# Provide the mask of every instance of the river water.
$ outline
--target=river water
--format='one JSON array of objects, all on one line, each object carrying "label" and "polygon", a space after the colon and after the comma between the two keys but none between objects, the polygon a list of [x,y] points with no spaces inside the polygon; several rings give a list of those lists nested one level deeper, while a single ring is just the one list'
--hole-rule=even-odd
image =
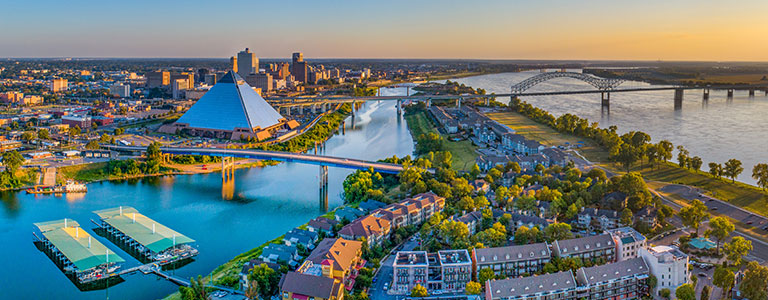
[{"label": "river water", "polygon": [[[601,110],[600,94],[583,94],[525,97],[521,100],[548,111],[557,116],[568,112],[599,123],[601,127],[616,125],[621,133],[634,130],[648,133],[655,142],[666,139],[677,145],[683,145],[693,155],[699,156],[704,160],[703,171],[708,170],[708,162],[716,162],[723,163],[729,159],[734,158],[741,160],[745,171],[736,179],[751,184],[755,184],[755,180],[751,178],[752,168],[756,163],[768,163],[768,99],[763,92],[757,91],[755,97],[748,97],[747,91],[736,91],[732,100],[727,99],[726,90],[713,90],[708,101],[703,101],[703,90],[685,90],[682,109],[674,110],[673,90],[639,92],[615,93],[611,94],[610,113]],[[539,71],[526,72],[493,74],[451,80],[477,88],[483,88],[489,93],[509,93],[512,85],[539,73]],[[528,92],[574,90],[591,90],[595,88],[577,79],[559,78],[544,82],[528,90]],[[651,86],[646,83],[629,81],[622,84],[618,88],[643,87]],[[510,99],[497,99],[507,103]]]},{"label": "river water", "polygon": [[[195,261],[174,271],[176,275],[186,278],[205,274],[239,254],[258,246],[323,213],[326,209],[319,192],[319,167],[294,163],[283,163],[275,166],[237,170],[233,195],[230,199],[222,189],[220,173],[158,177],[131,181],[93,183],[88,185],[89,192],[81,196],[35,196],[22,193],[1,193],[0,218],[0,265],[4,269],[0,273],[0,284],[3,288],[2,299],[154,299],[161,298],[177,290],[177,286],[153,275],[136,274],[125,276],[125,281],[105,290],[80,292],[45,254],[37,250],[33,243],[34,222],[71,218],[77,221],[98,240],[128,261],[123,268],[131,267],[139,264],[135,259],[91,230],[94,226],[89,220],[98,218],[91,211],[119,206],[132,206],[149,217],[194,239],[200,252]],[[351,116],[346,122],[345,134],[338,134],[328,139],[323,154],[370,160],[382,159],[393,155],[404,156],[413,153],[413,142],[404,120],[397,117],[393,101],[366,103],[357,113],[353,123]],[[329,168],[327,209],[333,209],[341,204],[342,181],[352,170]],[[382,89],[382,95],[405,95],[405,88]]]}]

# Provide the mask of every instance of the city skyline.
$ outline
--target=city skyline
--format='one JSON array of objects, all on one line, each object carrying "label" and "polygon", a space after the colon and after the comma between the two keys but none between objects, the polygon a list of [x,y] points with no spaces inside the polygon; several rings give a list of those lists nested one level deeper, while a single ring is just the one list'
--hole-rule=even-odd
[{"label": "city skyline", "polygon": [[583,3],[567,1],[488,1],[473,3],[455,1],[389,2],[386,6],[348,1],[322,2],[299,2],[294,7],[279,3],[235,1],[227,5],[210,2],[156,2],[138,1],[130,6],[90,1],[80,1],[64,4],[52,1],[40,1],[33,5],[21,2],[7,3],[2,6],[15,13],[0,20],[0,26],[15,29],[4,31],[0,45],[0,57],[135,57],[139,58],[194,57],[229,58],[234,50],[251,49],[258,58],[285,58],[298,50],[313,58],[396,58],[579,60],[673,60],[696,61],[768,61],[768,43],[759,38],[768,35],[768,23],[759,13],[768,9],[768,2],[756,0],[740,0],[726,6],[717,1],[647,1],[643,3],[617,3],[602,0]]}]

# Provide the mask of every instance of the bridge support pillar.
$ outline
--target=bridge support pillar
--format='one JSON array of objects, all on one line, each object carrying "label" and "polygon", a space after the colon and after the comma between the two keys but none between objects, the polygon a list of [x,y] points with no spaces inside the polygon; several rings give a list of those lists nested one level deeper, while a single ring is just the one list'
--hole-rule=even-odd
[{"label": "bridge support pillar", "polygon": [[311,110],[313,114],[316,114],[317,112],[317,104],[312,104],[311,106]]},{"label": "bridge support pillar", "polygon": [[304,107],[305,106],[301,105],[298,107],[298,111],[299,115],[303,115],[304,114],[303,110],[304,112]]},{"label": "bridge support pillar", "polygon": [[460,109],[461,107],[462,98],[458,98],[457,100],[456,98],[456,105],[457,109]]},{"label": "bridge support pillar", "polygon": [[709,88],[705,88],[703,91],[703,98],[704,100],[708,100],[710,96],[710,90]]},{"label": "bridge support pillar", "polygon": [[490,98],[487,98],[487,96],[484,100],[485,107],[486,106],[490,106]]},{"label": "bridge support pillar", "polygon": [[[345,128],[346,128],[345,124],[345,120],[342,120],[341,127],[342,131],[342,135],[345,135]],[[354,115],[353,116],[354,118]]]},{"label": "bridge support pillar", "polygon": [[[431,100],[432,99],[427,99],[426,102],[426,108],[430,108],[432,103]],[[765,92],[768,94],[768,91]]]},{"label": "bridge support pillar", "polygon": [[610,105],[610,93],[608,92],[601,92],[601,106],[605,107],[609,107]]},{"label": "bridge support pillar", "polygon": [[396,105],[397,114],[400,115],[401,115],[402,111],[402,100],[400,99],[398,99]]},{"label": "bridge support pillar", "polygon": [[234,180],[234,166],[235,166],[233,157],[222,157],[222,166],[221,171],[223,184]]},{"label": "bridge support pillar", "polygon": [[728,89],[727,92],[727,97],[729,98],[733,98],[734,90],[732,89]]},{"label": "bridge support pillar", "polygon": [[755,95],[755,91],[754,89],[750,89],[749,92],[749,97],[754,97]]},{"label": "bridge support pillar", "polygon": [[684,89],[680,88],[676,89],[675,88],[674,99],[674,103],[675,109],[681,109],[682,107],[683,98],[684,94]]}]

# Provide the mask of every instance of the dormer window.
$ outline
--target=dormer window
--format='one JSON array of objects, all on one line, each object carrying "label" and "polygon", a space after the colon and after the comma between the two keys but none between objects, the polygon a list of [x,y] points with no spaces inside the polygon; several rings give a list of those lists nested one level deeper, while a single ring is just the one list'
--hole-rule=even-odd
[{"label": "dormer window", "polygon": [[517,258],[522,258],[522,254],[520,253],[519,252],[517,256],[519,257]]}]

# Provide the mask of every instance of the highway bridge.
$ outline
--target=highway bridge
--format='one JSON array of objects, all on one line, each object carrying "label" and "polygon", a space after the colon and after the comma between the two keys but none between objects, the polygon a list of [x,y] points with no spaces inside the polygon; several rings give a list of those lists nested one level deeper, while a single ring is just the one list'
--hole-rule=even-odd
[{"label": "highway bridge", "polygon": [[[285,152],[277,151],[211,148],[181,147],[161,147],[160,151],[166,154],[181,155],[197,155],[221,157],[227,158],[232,157],[253,159],[303,163],[306,164],[318,165],[322,167],[335,167],[359,170],[367,170],[372,167],[375,172],[390,174],[396,174],[403,170],[403,165],[368,161],[356,159],[299,153]],[[120,152],[127,152],[140,153],[146,151],[146,147],[136,146],[104,145],[101,147]]]},{"label": "highway bridge", "polygon": [[[345,103],[357,103],[367,101],[382,101],[393,100],[398,102],[398,109],[402,100],[421,101],[430,105],[432,100],[451,100],[456,101],[456,105],[460,107],[462,99],[485,99],[486,103],[491,99],[499,97],[516,97],[577,94],[601,94],[602,106],[608,106],[610,102],[610,94],[614,93],[674,90],[675,108],[681,107],[684,90],[697,89],[703,89],[703,99],[708,100],[711,89],[726,90],[729,98],[733,97],[735,90],[747,90],[750,96],[755,96],[755,91],[762,90],[768,97],[768,85],[729,85],[707,86],[656,86],[632,88],[618,88],[625,80],[603,78],[588,74],[573,72],[542,72],[511,86],[511,92],[502,94],[470,95],[422,95],[400,96],[369,96],[365,97],[345,96],[288,97],[284,98],[271,98],[266,100],[276,107],[286,109],[286,113],[290,115],[291,107],[297,107],[301,113],[305,107],[309,106],[313,111],[320,109],[325,112],[330,104]],[[571,78],[580,80],[596,88],[592,89],[539,92],[527,92],[527,90],[543,82],[560,78]]]}]

